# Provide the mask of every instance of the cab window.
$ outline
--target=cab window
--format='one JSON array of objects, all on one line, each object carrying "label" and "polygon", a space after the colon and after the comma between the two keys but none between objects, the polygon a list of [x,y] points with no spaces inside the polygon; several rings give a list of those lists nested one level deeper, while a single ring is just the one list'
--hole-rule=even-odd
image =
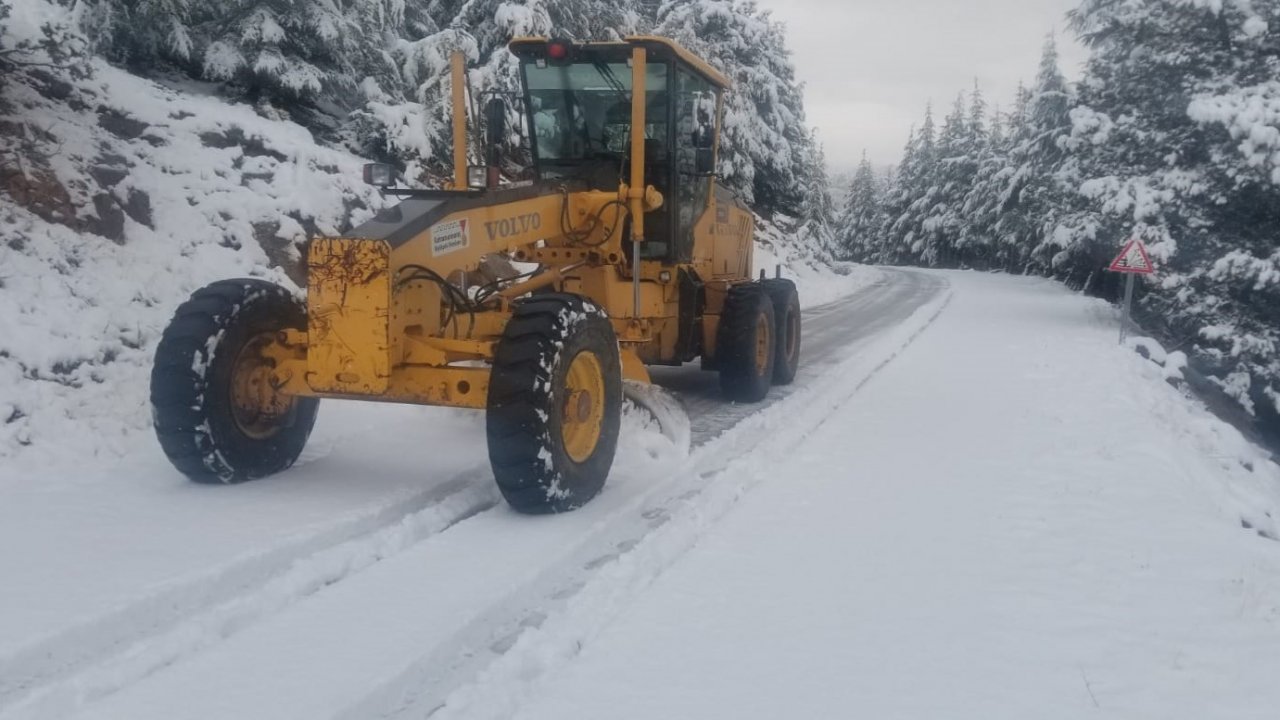
[{"label": "cab window", "polygon": [[[555,164],[624,157],[629,150],[631,70],[625,62],[601,62],[538,65],[533,63],[524,64],[528,87],[535,151],[539,160]],[[646,101],[649,109],[645,131],[646,139],[665,140],[667,133],[665,101],[667,89],[667,65],[655,63],[648,65],[646,75]]]},{"label": "cab window", "polygon": [[714,152],[715,120],[717,109],[716,91],[710,83],[681,67],[675,74],[675,159],[678,190],[676,200],[676,261],[689,262],[692,258],[693,228],[706,209],[711,185],[710,162]]}]

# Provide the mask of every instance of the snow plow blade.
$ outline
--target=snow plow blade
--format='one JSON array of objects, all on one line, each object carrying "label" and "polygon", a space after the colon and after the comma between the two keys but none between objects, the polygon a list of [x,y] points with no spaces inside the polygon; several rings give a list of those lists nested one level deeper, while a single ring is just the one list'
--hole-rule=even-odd
[{"label": "snow plow blade", "polygon": [[623,397],[645,410],[656,420],[663,435],[686,457],[690,451],[692,443],[691,422],[683,406],[673,394],[654,384],[630,380],[623,380]]}]

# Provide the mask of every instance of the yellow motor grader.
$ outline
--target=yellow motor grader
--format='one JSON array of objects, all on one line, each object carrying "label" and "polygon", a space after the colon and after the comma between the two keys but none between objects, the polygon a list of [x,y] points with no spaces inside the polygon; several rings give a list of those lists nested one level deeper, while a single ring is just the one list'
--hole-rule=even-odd
[{"label": "yellow motor grader", "polygon": [[391,166],[366,165],[364,179],[403,199],[342,237],[316,237],[308,244],[306,298],[259,279],[226,280],[207,285],[179,307],[158,346],[150,384],[155,427],[163,451],[180,471],[196,482],[233,483],[277,473],[296,461],[313,427],[321,397],[484,409],[493,476],[511,507],[529,513],[561,512],[581,506],[600,491],[614,459],[625,385],[651,382],[645,365],[677,365],[701,358],[703,368],[717,370],[725,396],[739,402],[761,401],[771,386],[792,381],[800,358],[800,314],[796,288],[788,279],[752,278],[753,216],[714,175],[727,78],[669,39],[639,36],[615,42],[582,43],[536,38],[516,39],[509,47],[520,61],[524,114],[536,180],[503,185],[497,172],[508,106],[498,97],[485,106],[485,165],[468,168],[465,65],[455,54],[452,70],[455,175],[449,187],[433,190],[398,189]]}]

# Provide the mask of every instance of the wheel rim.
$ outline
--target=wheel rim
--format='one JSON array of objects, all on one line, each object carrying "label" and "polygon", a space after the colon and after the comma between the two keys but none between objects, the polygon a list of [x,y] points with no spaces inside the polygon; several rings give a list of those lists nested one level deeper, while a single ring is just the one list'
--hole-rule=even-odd
[{"label": "wheel rim", "polygon": [[602,433],[604,417],[604,380],[602,366],[597,356],[590,351],[582,351],[575,356],[566,374],[561,428],[563,444],[566,452],[573,461],[579,463],[585,462],[594,453]]},{"label": "wheel rim", "polygon": [[758,375],[763,375],[767,369],[771,350],[770,336],[771,332],[769,318],[762,312],[757,319],[756,337],[755,364]]},{"label": "wheel rim", "polygon": [[274,342],[274,333],[262,333],[252,338],[242,346],[233,363],[231,375],[231,405],[233,420],[240,431],[250,438],[261,440],[273,437],[284,427],[284,421],[293,409],[295,398],[278,391],[272,381],[273,360],[264,354],[264,350]]}]

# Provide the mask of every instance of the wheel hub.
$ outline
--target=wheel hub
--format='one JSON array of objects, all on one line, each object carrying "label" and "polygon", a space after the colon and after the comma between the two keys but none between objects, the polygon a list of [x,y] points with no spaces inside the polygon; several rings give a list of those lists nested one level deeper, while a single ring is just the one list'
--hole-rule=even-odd
[{"label": "wheel hub", "polygon": [[255,439],[264,439],[274,436],[283,427],[282,423],[293,409],[294,397],[278,391],[273,379],[274,361],[263,352],[274,340],[274,333],[262,333],[252,338],[242,347],[233,364],[231,378],[231,401],[233,419],[242,432]]},{"label": "wheel hub", "polygon": [[602,432],[604,417],[604,382],[602,365],[594,353],[582,350],[571,362],[565,378],[565,396],[561,416],[561,428],[563,444],[566,452],[573,461],[581,463],[590,458],[599,443]]},{"label": "wheel hub", "polygon": [[589,391],[581,390],[582,391],[571,392],[565,403],[565,416],[574,422],[587,422],[590,418],[592,408],[594,400]]}]

